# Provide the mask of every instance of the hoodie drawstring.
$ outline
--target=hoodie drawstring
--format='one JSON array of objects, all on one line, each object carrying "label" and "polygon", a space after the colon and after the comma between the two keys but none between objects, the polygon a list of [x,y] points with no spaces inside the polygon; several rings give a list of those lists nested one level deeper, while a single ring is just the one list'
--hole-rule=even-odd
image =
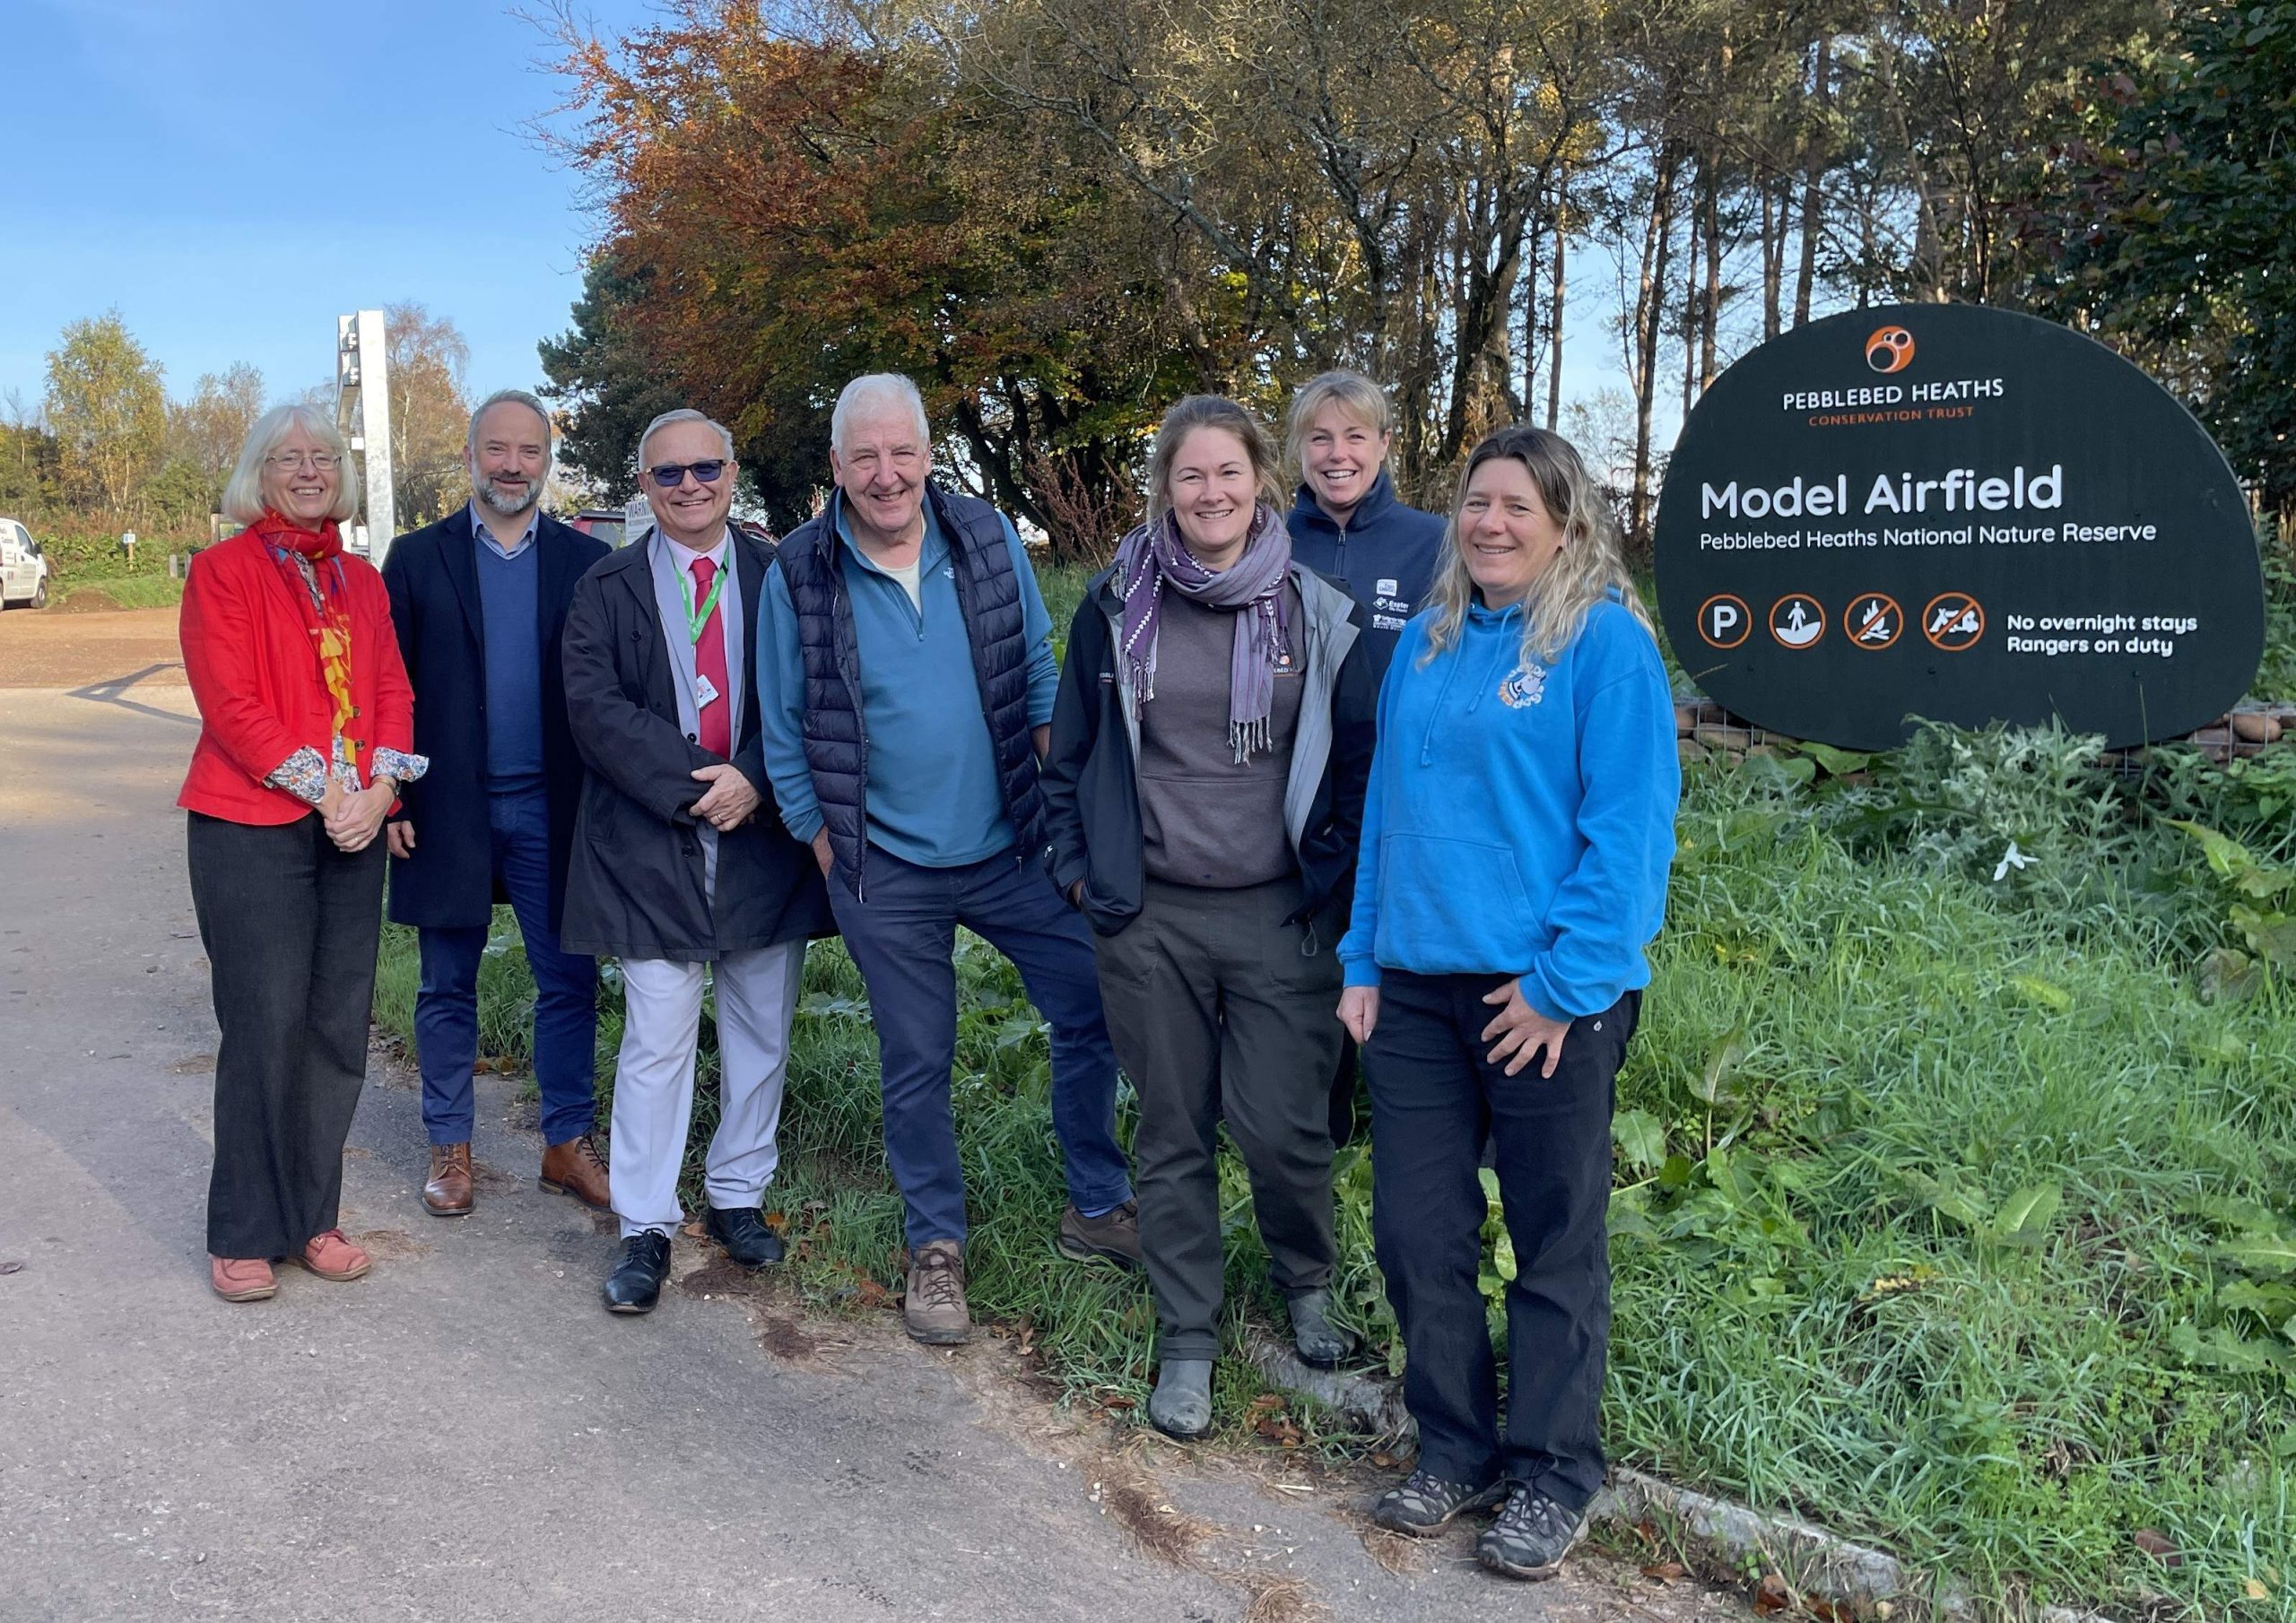
[{"label": "hoodie drawstring", "polygon": [[[1519,638],[1511,643],[1504,634],[1510,621],[1522,611],[1522,604],[1513,604],[1496,617],[1493,655],[1480,684],[1472,694],[1465,709],[1470,716],[1477,710],[1485,694],[1490,692],[1508,659],[1519,654]],[[1422,739],[1420,765],[1431,766],[1431,747],[1436,730],[1449,713],[1448,704],[1452,688],[1465,662],[1466,634],[1475,611],[1471,608],[1463,619],[1457,657],[1450,661],[1436,704],[1431,712]]]}]

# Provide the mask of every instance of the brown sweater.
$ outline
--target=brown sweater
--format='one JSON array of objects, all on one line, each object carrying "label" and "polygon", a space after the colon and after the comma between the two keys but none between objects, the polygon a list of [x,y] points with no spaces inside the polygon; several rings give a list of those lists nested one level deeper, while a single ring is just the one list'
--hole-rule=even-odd
[{"label": "brown sweater", "polygon": [[1295,586],[1286,584],[1283,604],[1288,660],[1278,664],[1269,731],[1273,745],[1238,765],[1229,737],[1229,690],[1235,612],[1205,608],[1175,591],[1164,594],[1160,621],[1154,697],[1142,708],[1137,766],[1146,874],[1162,881],[1205,888],[1236,889],[1287,878],[1297,870],[1283,816],[1283,801],[1300,704],[1304,661],[1299,631],[1303,612]]}]

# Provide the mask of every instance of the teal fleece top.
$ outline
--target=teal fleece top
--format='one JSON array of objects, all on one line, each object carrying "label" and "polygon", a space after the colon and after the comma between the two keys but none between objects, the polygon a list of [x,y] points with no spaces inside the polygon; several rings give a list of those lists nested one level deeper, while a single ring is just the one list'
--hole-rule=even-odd
[{"label": "teal fleece top", "polygon": [[1346,985],[1378,985],[1383,967],[1423,974],[1471,973],[1519,976],[1524,999],[1544,1017],[1560,1020],[1596,1014],[1650,979],[1644,950],[1662,923],[1681,781],[1670,687],[1652,636],[1622,603],[1598,603],[1553,665],[1521,659],[1522,609],[1471,608],[1457,643],[1422,664],[1431,615],[1415,617],[1404,630],[1380,695],[1378,742],[1366,803],[1352,926],[1338,948]]}]

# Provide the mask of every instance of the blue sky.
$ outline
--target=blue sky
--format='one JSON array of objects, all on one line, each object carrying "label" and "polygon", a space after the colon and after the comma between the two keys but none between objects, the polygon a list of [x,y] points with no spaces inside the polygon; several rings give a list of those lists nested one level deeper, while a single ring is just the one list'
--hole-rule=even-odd
[{"label": "blue sky", "polygon": [[[470,344],[468,383],[474,394],[541,382],[535,342],[566,331],[593,225],[578,179],[541,148],[532,127],[562,99],[567,82],[548,69],[552,41],[518,11],[547,9],[535,0],[0,0],[0,117],[13,135],[0,167],[0,415],[13,389],[33,410],[45,394],[45,359],[67,323],[114,308],[163,369],[171,395],[187,396],[200,376],[244,360],[259,368],[274,401],[333,380],[336,316],[410,299],[453,319]],[[1566,397],[1621,385],[1616,339],[1603,328],[1612,268],[1596,256],[1574,254],[1572,330],[1566,355]],[[660,15],[651,0],[578,0],[582,14],[611,38],[647,26]]]},{"label": "blue sky", "polygon": [[[550,41],[497,0],[0,0],[0,55],[9,158],[0,164],[0,399],[13,388],[31,408],[45,392],[45,358],[65,323],[114,308],[164,370],[171,395],[187,395],[199,375],[243,360],[259,367],[274,398],[332,379],[336,315],[411,299],[454,319],[471,344],[469,384],[480,391],[540,381],[535,341],[565,330],[592,227],[573,177],[540,149],[526,126],[560,100],[565,83],[544,67]],[[587,13],[618,33],[653,17],[644,0],[588,0]]]}]

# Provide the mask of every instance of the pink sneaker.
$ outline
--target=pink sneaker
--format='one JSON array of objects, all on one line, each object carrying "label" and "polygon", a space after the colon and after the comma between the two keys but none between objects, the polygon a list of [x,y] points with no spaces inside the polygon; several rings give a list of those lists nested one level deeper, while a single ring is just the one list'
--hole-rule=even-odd
[{"label": "pink sneaker", "polygon": [[230,1259],[211,1256],[211,1285],[217,1295],[230,1302],[247,1302],[269,1298],[276,1293],[276,1280],[270,1263],[263,1259]]},{"label": "pink sneaker", "polygon": [[295,1260],[314,1275],[333,1281],[349,1281],[364,1276],[371,1268],[371,1259],[365,1251],[349,1242],[339,1228],[326,1231],[312,1238]]}]

